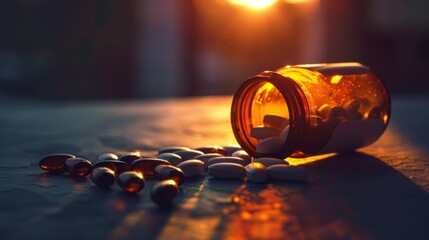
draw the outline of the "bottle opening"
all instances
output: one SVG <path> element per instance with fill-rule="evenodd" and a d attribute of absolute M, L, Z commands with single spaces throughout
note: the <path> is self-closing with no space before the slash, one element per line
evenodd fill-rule
<path fill-rule="evenodd" d="M 290 118 L 288 106 L 281 92 L 270 82 L 261 82 L 254 95 L 251 105 L 250 117 L 251 121 L 248 129 L 252 142 L 256 149 L 256 153 L 267 154 L 278 152 L 283 145 L 289 133 Z"/>
<path fill-rule="evenodd" d="M 294 83 L 273 72 L 265 72 L 251 78 L 240 86 L 235 95 L 233 100 L 231 112 L 231 122 L 234 134 L 241 147 L 254 157 L 272 157 L 285 158 L 294 152 L 299 142 L 296 137 L 298 135 L 303 135 L 301 131 L 302 127 L 307 115 L 304 111 L 302 102 L 298 93 L 294 92 L 297 86 L 292 86 Z"/>

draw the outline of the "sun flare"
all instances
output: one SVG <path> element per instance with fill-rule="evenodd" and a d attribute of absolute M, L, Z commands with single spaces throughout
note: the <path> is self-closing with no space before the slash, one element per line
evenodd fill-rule
<path fill-rule="evenodd" d="M 238 5 L 245 5 L 252 8 L 258 9 L 265 8 L 277 2 L 277 0 L 229 0 L 229 2 Z"/>

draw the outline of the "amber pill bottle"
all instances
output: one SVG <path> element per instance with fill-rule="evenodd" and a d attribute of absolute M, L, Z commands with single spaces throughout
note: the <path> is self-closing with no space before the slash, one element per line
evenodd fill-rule
<path fill-rule="evenodd" d="M 381 81 L 368 67 L 358 63 L 349 63 L 312 64 L 302 65 L 288 65 L 275 71 L 264 71 L 250 78 L 239 87 L 234 96 L 231 109 L 231 123 L 234 134 L 241 147 L 254 157 L 305 157 L 327 153 L 348 151 L 369 145 L 377 140 L 387 127 L 390 117 L 391 106 L 389 94 L 385 86 Z"/>

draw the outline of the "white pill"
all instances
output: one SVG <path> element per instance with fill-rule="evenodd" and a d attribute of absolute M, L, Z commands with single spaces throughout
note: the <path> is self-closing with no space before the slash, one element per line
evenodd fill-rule
<path fill-rule="evenodd" d="M 235 151 L 242 150 L 241 146 L 237 144 L 232 144 L 234 145 L 229 145 L 223 146 L 224 151 L 225 149 L 226 155 L 227 156 L 231 156 Z"/>
<path fill-rule="evenodd" d="M 231 155 L 234 157 L 238 157 L 243 159 L 244 161 L 244 166 L 252 162 L 252 157 L 248 155 L 249 154 L 245 151 L 243 150 L 239 150 L 235 152 Z"/>
<path fill-rule="evenodd" d="M 169 147 L 160 148 L 158 152 L 158 154 L 167 153 L 169 152 L 172 153 L 176 151 L 183 150 L 191 150 L 190 148 L 182 146 L 167 146 Z"/>
<path fill-rule="evenodd" d="M 291 181 L 305 181 L 307 177 L 307 173 L 306 169 L 302 167 L 292 166 L 284 164 L 279 164 L 281 165 L 273 165 L 269 167 L 268 168 L 268 176 L 269 178 L 274 180 Z"/>
<path fill-rule="evenodd" d="M 208 161 L 208 166 L 213 165 L 211 164 L 222 163 L 234 163 L 239 164 L 244 166 L 245 164 L 244 160 L 242 158 L 236 157 L 226 156 L 228 157 L 216 157 L 209 160 Z"/>
<path fill-rule="evenodd" d="M 118 156 L 116 154 L 110 153 L 106 153 L 104 154 L 103 154 L 99 156 L 98 155 L 98 160 L 104 161 L 105 160 L 118 160 Z"/>
<path fill-rule="evenodd" d="M 267 179 L 267 167 L 260 163 L 250 163 L 252 164 L 248 164 L 245 168 L 246 172 L 246 176 L 249 181 L 258 183 L 263 182 L 265 182 Z"/>
<path fill-rule="evenodd" d="M 284 142 L 284 141 L 281 140 L 280 137 L 272 137 L 261 140 L 259 143 L 256 144 L 256 151 L 263 154 L 276 152 L 277 151 L 281 148 Z"/>
<path fill-rule="evenodd" d="M 282 131 L 277 128 L 275 128 L 260 126 L 256 127 L 251 128 L 250 133 L 251 136 L 258 139 L 263 139 L 271 137 L 279 136 L 281 132 Z"/>
<path fill-rule="evenodd" d="M 227 154 L 226 153 L 222 146 L 216 145 L 208 145 L 206 146 L 201 147 L 194 149 L 200 151 L 201 151 L 205 154 L 210 153 L 218 153 L 223 155 Z"/>
<path fill-rule="evenodd" d="M 191 160 L 187 160 L 177 165 L 177 167 L 181 169 L 184 173 L 185 177 L 193 177 L 202 174 L 204 171 L 204 164 L 201 160 L 197 160 L 193 159 Z"/>
<path fill-rule="evenodd" d="M 241 164 L 231 163 L 215 163 L 217 164 L 213 164 L 208 167 L 208 174 L 213 177 L 217 178 L 226 179 L 239 179 L 244 177 L 245 175 L 245 168 Z"/>
<path fill-rule="evenodd" d="M 203 152 L 196 150 L 181 150 L 173 152 L 178 155 L 183 159 L 181 160 L 187 160 L 192 159 L 197 156 L 200 155 L 204 154 Z"/>
<path fill-rule="evenodd" d="M 174 153 L 163 153 L 157 156 L 159 157 L 157 158 L 161 159 L 166 160 L 172 164 L 172 165 L 176 166 L 182 162 L 183 162 L 182 158 L 178 155 Z"/>
<path fill-rule="evenodd" d="M 287 164 L 289 163 L 282 159 L 269 157 L 261 157 L 263 158 L 258 158 L 253 161 L 256 162 L 257 162 L 262 164 L 267 167 L 274 165 L 283 164 L 289 165 Z"/>
<path fill-rule="evenodd" d="M 285 129 L 283 128 L 289 127 L 290 123 L 290 121 L 289 120 L 285 120 L 280 126 L 280 129 Z"/>
<path fill-rule="evenodd" d="M 271 115 L 269 114 L 264 116 L 263 121 L 264 125 L 268 127 L 278 128 L 282 128 L 282 126 L 285 122 L 288 124 L 289 124 L 289 120 L 283 117 L 276 115 Z"/>
<path fill-rule="evenodd" d="M 224 156 L 218 153 L 209 153 L 207 154 L 199 155 L 193 158 L 195 159 L 203 161 L 205 165 L 205 168 L 209 167 L 208 166 L 208 161 L 213 158 L 218 157 L 222 157 Z"/>
<path fill-rule="evenodd" d="M 280 134 L 280 138 L 283 142 L 287 139 L 289 132 L 289 126 L 286 127 L 282 130 Z"/>

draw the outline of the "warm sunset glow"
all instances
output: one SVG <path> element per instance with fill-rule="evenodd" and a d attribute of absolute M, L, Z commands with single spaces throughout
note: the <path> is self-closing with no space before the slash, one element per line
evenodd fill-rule
<path fill-rule="evenodd" d="M 383 117 L 384 124 L 385 122 L 386 124 L 388 120 L 388 116 L 386 113 Z"/>
<path fill-rule="evenodd" d="M 338 153 L 327 153 L 329 154 L 325 154 L 308 157 L 302 158 L 295 158 L 289 157 L 286 159 L 289 163 L 290 165 L 295 166 L 301 165 L 303 164 L 307 164 L 328 158 L 333 156 L 337 154 Z"/>
<path fill-rule="evenodd" d="M 262 9 L 270 6 L 279 1 L 280 0 L 227 0 L 231 3 L 237 5 L 242 5 L 256 9 Z M 316 0 L 282 0 L 285 2 L 291 4 L 298 4 L 309 3 L 314 1 Z"/>
<path fill-rule="evenodd" d="M 294 4 L 307 3 L 315 0 L 286 0 L 287 4 L 288 3 Z"/>
<path fill-rule="evenodd" d="M 342 75 L 335 75 L 331 77 L 331 81 L 329 81 L 333 84 L 338 84 L 342 78 Z"/>
<path fill-rule="evenodd" d="M 278 1 L 276 0 L 229 0 L 229 2 L 238 5 L 244 5 L 257 9 L 259 9 L 267 7 Z"/>

